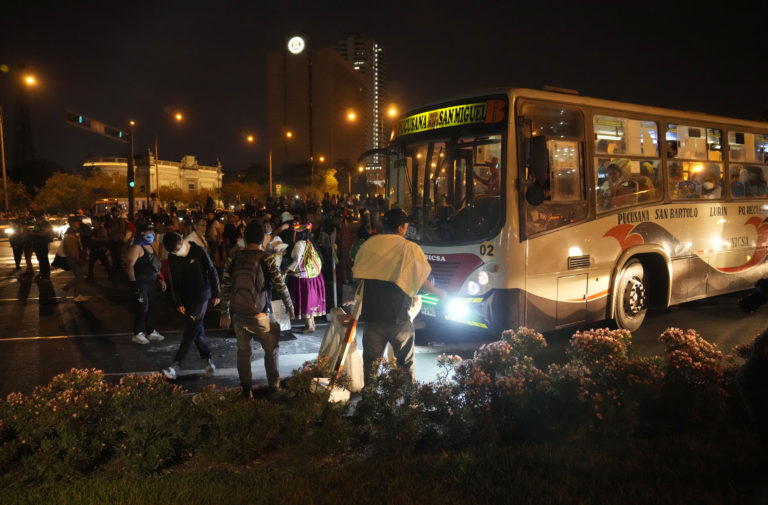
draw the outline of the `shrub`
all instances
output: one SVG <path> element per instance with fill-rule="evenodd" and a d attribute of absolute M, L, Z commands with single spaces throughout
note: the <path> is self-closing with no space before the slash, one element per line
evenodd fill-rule
<path fill-rule="evenodd" d="M 200 438 L 202 427 L 181 387 L 168 382 L 159 374 L 144 376 L 129 375 L 122 378 L 114 394 L 114 404 L 119 433 L 116 450 L 119 461 L 128 468 L 140 474 L 152 473 L 172 465 L 192 455 L 193 450 Z"/>
<path fill-rule="evenodd" d="M 250 462 L 262 456 L 273 445 L 280 430 L 281 408 L 277 403 L 261 400 L 244 400 L 239 389 L 220 391 L 211 385 L 193 397 L 194 415 L 198 416 L 206 428 L 201 448 L 202 453 L 214 460 L 241 464 Z"/>
<path fill-rule="evenodd" d="M 63 478 L 87 472 L 110 456 L 115 436 L 112 407 L 110 402 L 111 388 L 105 383 L 102 371 L 72 369 L 69 373 L 61 374 L 53 378 L 48 385 L 37 387 L 29 398 L 19 394 L 9 395 L 7 401 L 0 404 L 0 470 L 4 473 L 15 469 L 19 478 L 25 481 Z"/>

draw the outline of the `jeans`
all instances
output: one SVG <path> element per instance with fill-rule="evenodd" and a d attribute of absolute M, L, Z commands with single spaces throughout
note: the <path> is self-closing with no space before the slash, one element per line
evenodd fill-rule
<path fill-rule="evenodd" d="M 234 315 L 233 324 L 237 340 L 237 366 L 240 383 L 244 390 L 250 390 L 252 383 L 251 359 L 252 351 L 251 341 L 256 340 L 261 343 L 265 353 L 264 362 L 269 386 L 279 387 L 280 381 L 278 366 L 278 358 L 280 326 L 270 314 L 262 313 L 254 316 Z"/>
<path fill-rule="evenodd" d="M 143 303 L 139 303 L 138 299 L 135 300 L 134 325 L 134 335 L 144 331 L 147 336 L 155 330 L 157 298 L 157 288 L 154 282 L 138 282 L 136 286 L 141 292 L 144 298 Z"/>
<path fill-rule="evenodd" d="M 181 344 L 174 358 L 174 362 L 180 364 L 188 352 L 190 347 L 193 342 L 197 348 L 202 359 L 208 361 L 211 357 L 211 353 L 206 340 L 204 329 L 204 318 L 208 304 L 208 300 L 191 303 L 184 303 L 185 310 L 184 319 L 184 331 Z"/>
<path fill-rule="evenodd" d="M 397 363 L 397 367 L 415 379 L 414 352 L 415 331 L 412 322 L 408 319 L 400 323 L 383 323 L 365 322 L 363 334 L 363 355 L 364 379 L 366 387 L 370 384 L 378 361 L 383 355 L 387 343 L 391 344 Z"/>

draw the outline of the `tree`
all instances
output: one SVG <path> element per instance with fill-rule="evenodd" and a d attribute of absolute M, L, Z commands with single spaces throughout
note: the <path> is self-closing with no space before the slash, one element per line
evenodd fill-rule
<path fill-rule="evenodd" d="M 222 185 L 221 194 L 221 198 L 226 206 L 233 205 L 246 202 L 252 194 L 257 199 L 263 200 L 265 193 L 263 186 L 253 183 L 231 182 Z"/>
<path fill-rule="evenodd" d="M 64 213 L 73 212 L 78 209 L 90 209 L 95 202 L 88 184 L 86 180 L 77 175 L 73 175 L 62 173 L 54 173 L 45 183 L 35 196 L 34 201 L 38 207 L 49 212 Z"/>
<path fill-rule="evenodd" d="M 29 208 L 32 199 L 24 184 L 15 182 L 11 180 L 8 180 L 8 192 L 7 190 L 8 198 L 9 210 L 20 211 Z"/>

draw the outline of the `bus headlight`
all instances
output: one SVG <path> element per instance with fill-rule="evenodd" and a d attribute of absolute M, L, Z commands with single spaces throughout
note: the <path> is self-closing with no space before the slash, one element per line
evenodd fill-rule
<path fill-rule="evenodd" d="M 488 292 L 492 287 L 493 276 L 488 270 L 486 266 L 482 266 L 467 277 L 458 295 L 481 296 Z"/>
<path fill-rule="evenodd" d="M 470 312 L 468 304 L 464 300 L 457 298 L 453 298 L 448 302 L 447 309 L 452 319 L 460 320 L 467 318 Z"/>

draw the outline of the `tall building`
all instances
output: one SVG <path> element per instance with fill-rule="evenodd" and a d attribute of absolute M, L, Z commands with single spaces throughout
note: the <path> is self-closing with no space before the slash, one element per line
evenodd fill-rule
<path fill-rule="evenodd" d="M 331 48 L 312 48 L 303 41 L 281 51 L 269 53 L 267 57 L 267 98 L 268 142 L 275 178 L 279 180 L 281 173 L 286 165 L 312 164 L 313 169 L 333 165 L 339 160 L 347 160 L 354 164 L 366 147 L 362 127 L 365 121 L 364 93 L 364 79 Z M 354 114 L 354 119 L 350 119 L 349 114 Z M 305 181 L 309 182 L 309 172 Z"/>
<path fill-rule="evenodd" d="M 335 49 L 364 79 L 364 95 L 367 118 L 365 132 L 366 149 L 376 149 L 381 147 L 386 143 L 385 128 L 385 86 L 383 52 L 382 47 L 376 42 L 356 34 L 350 34 L 338 42 Z M 366 165 L 367 177 L 369 181 L 383 183 L 382 160 L 379 155 L 368 157 Z"/>

